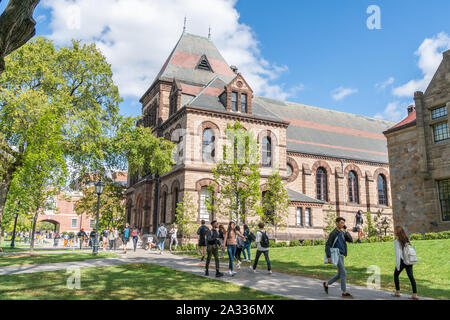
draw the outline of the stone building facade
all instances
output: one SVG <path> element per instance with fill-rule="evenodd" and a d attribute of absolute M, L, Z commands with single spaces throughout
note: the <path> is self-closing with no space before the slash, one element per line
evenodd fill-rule
<path fill-rule="evenodd" d="M 387 138 L 392 187 L 394 216 L 394 224 L 403 226 L 410 233 L 436 232 L 450 229 L 450 137 L 448 128 L 450 120 L 450 50 L 443 53 L 443 59 L 428 87 L 424 93 L 419 91 L 414 94 L 415 106 L 408 107 L 408 116 L 403 120 L 385 132 Z"/>
<path fill-rule="evenodd" d="M 237 68 L 228 65 L 210 39 L 190 34 L 183 33 L 155 80 L 141 98 L 143 119 L 141 125 L 154 127 L 156 134 L 176 143 L 177 161 L 170 172 L 160 177 L 149 173 L 138 176 L 129 176 L 127 196 L 127 221 L 145 232 L 154 232 L 160 223 L 170 223 L 174 221 L 176 204 L 186 192 L 191 194 L 198 208 L 197 222 L 215 219 L 222 223 L 228 223 L 227 219 L 206 211 L 204 199 L 208 196 L 206 187 L 213 184 L 211 170 L 222 157 L 222 147 L 227 144 L 226 127 L 238 122 L 258 140 L 260 156 L 261 192 L 263 192 L 266 178 L 274 171 L 278 170 L 286 184 L 290 201 L 288 223 L 288 228 L 277 233 L 277 239 L 314 239 L 323 237 L 324 216 L 330 209 L 347 219 L 347 225 L 354 226 L 355 213 L 358 209 L 374 213 L 381 209 L 385 215 L 392 215 L 388 162 L 385 136 L 381 133 L 395 123 L 306 105 L 256 96 L 242 74 L 238 73 Z"/>

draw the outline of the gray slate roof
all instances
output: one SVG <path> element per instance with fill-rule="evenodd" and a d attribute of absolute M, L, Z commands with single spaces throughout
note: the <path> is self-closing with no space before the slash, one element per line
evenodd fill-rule
<path fill-rule="evenodd" d="M 287 188 L 288 197 L 289 201 L 305 202 L 312 203 L 317 203 L 324 204 L 325 202 L 320 200 L 309 197 L 299 192 L 293 190 L 289 188 Z"/>

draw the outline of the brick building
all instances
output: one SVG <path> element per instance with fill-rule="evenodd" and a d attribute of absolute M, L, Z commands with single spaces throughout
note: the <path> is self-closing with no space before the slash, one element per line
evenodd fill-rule
<path fill-rule="evenodd" d="M 331 208 L 347 219 L 348 226 L 353 226 L 357 210 L 376 212 L 382 209 L 384 214 L 392 215 L 386 138 L 382 133 L 395 123 L 311 106 L 261 97 L 254 95 L 250 85 L 234 66 L 229 66 L 210 39 L 187 33 L 183 33 L 155 80 L 141 98 L 143 119 L 141 125 L 154 127 L 158 135 L 177 143 L 178 161 L 170 172 L 160 177 L 148 173 L 141 176 L 129 176 L 129 187 L 127 193 L 127 221 L 147 232 L 154 232 L 161 222 L 170 223 L 174 220 L 176 203 L 183 198 L 184 193 L 191 193 L 196 202 L 198 209 L 197 221 L 216 219 L 220 222 L 229 222 L 223 217 L 218 217 L 206 209 L 205 198 L 209 195 L 206 186 L 213 184 L 211 170 L 221 158 L 223 145 L 228 144 L 225 130 L 228 124 L 232 125 L 237 121 L 258 139 L 261 159 L 261 192 L 266 179 L 275 169 L 279 171 L 286 184 L 290 201 L 288 228 L 278 233 L 279 239 L 311 239 L 323 237 L 324 213 Z"/>
<path fill-rule="evenodd" d="M 70 191 L 64 192 L 47 200 L 49 208 L 55 208 L 50 210 L 44 210 L 44 212 L 38 216 L 37 222 L 49 222 L 55 225 L 54 232 L 72 232 L 77 233 L 83 227 L 85 231 L 89 232 L 95 229 L 95 224 L 96 222 L 94 218 L 85 214 L 79 215 L 75 212 L 75 205 L 78 200 L 82 198 L 83 195 L 81 191 L 74 190 L 76 191 Z M 123 184 L 124 186 L 127 182 L 127 173 L 113 173 L 112 178 L 114 182 Z"/>
<path fill-rule="evenodd" d="M 436 232 L 450 229 L 450 138 L 448 126 L 449 122 L 450 98 L 450 50 L 443 53 L 443 59 L 428 87 L 424 93 L 419 91 L 414 94 L 415 106 L 408 107 L 408 116 L 399 123 L 383 133 L 387 136 L 392 190 L 393 195 L 394 224 L 403 226 L 410 233 Z"/>

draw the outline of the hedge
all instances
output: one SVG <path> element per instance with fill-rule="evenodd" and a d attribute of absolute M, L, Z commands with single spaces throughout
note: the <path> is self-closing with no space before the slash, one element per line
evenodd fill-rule
<path fill-rule="evenodd" d="M 295 247 L 300 245 L 300 241 L 296 240 L 292 240 L 289 242 L 289 246 L 291 247 Z"/>
<path fill-rule="evenodd" d="M 394 241 L 394 237 L 392 236 L 383 236 L 382 238 L 382 242 L 387 242 Z"/>
<path fill-rule="evenodd" d="M 368 243 L 373 243 L 378 242 L 378 237 L 376 236 L 372 236 L 368 238 Z"/>
<path fill-rule="evenodd" d="M 311 240 L 305 240 L 300 244 L 303 246 L 312 246 L 313 244 Z"/>
<path fill-rule="evenodd" d="M 287 243 L 283 241 L 278 242 L 276 243 L 276 247 L 287 247 Z"/>
<path fill-rule="evenodd" d="M 438 234 L 433 232 L 429 233 L 425 233 L 424 238 L 426 240 L 431 240 L 438 239 Z"/>
<path fill-rule="evenodd" d="M 276 247 L 276 245 L 275 240 L 269 240 L 269 247 Z"/>
<path fill-rule="evenodd" d="M 318 239 L 314 240 L 314 245 L 325 245 L 325 240 L 323 239 Z"/>
<path fill-rule="evenodd" d="M 410 240 L 423 240 L 423 238 L 422 234 L 418 233 L 414 233 L 410 235 Z"/>
<path fill-rule="evenodd" d="M 450 239 L 450 231 L 443 231 L 438 233 L 438 238 L 441 239 Z"/>

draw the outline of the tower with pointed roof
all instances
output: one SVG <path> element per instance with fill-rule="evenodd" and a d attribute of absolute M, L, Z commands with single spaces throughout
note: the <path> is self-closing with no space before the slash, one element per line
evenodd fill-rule
<path fill-rule="evenodd" d="M 215 219 L 222 223 L 227 223 L 224 217 L 215 216 L 214 212 L 207 211 L 205 203 L 209 186 L 213 184 L 211 171 L 220 159 L 220 152 L 212 152 L 208 161 L 203 155 L 206 147 L 220 150 L 227 143 L 225 131 L 227 126 L 239 121 L 245 130 L 253 132 L 259 143 L 260 157 L 261 192 L 265 187 L 265 179 L 277 169 L 285 181 L 290 202 L 288 228 L 277 234 L 279 239 L 286 240 L 296 239 L 300 240 L 323 238 L 324 216 L 327 210 L 333 210 L 338 215 L 346 217 L 351 224 L 358 209 L 375 212 L 379 209 L 385 214 L 392 215 L 389 188 L 389 168 L 387 159 L 386 140 L 382 132 L 394 124 L 390 122 L 296 103 L 255 96 L 251 85 L 234 65 L 230 67 L 209 37 L 183 33 L 152 83 L 141 98 L 143 119 L 141 125 L 154 127 L 156 134 L 177 144 L 177 162 L 170 172 L 160 177 L 147 173 L 140 176 L 129 177 L 127 208 L 127 221 L 141 228 L 143 232 L 152 232 L 161 222 L 170 223 L 174 221 L 176 204 L 187 193 L 191 193 L 196 202 L 198 210 L 197 222 Z"/>

